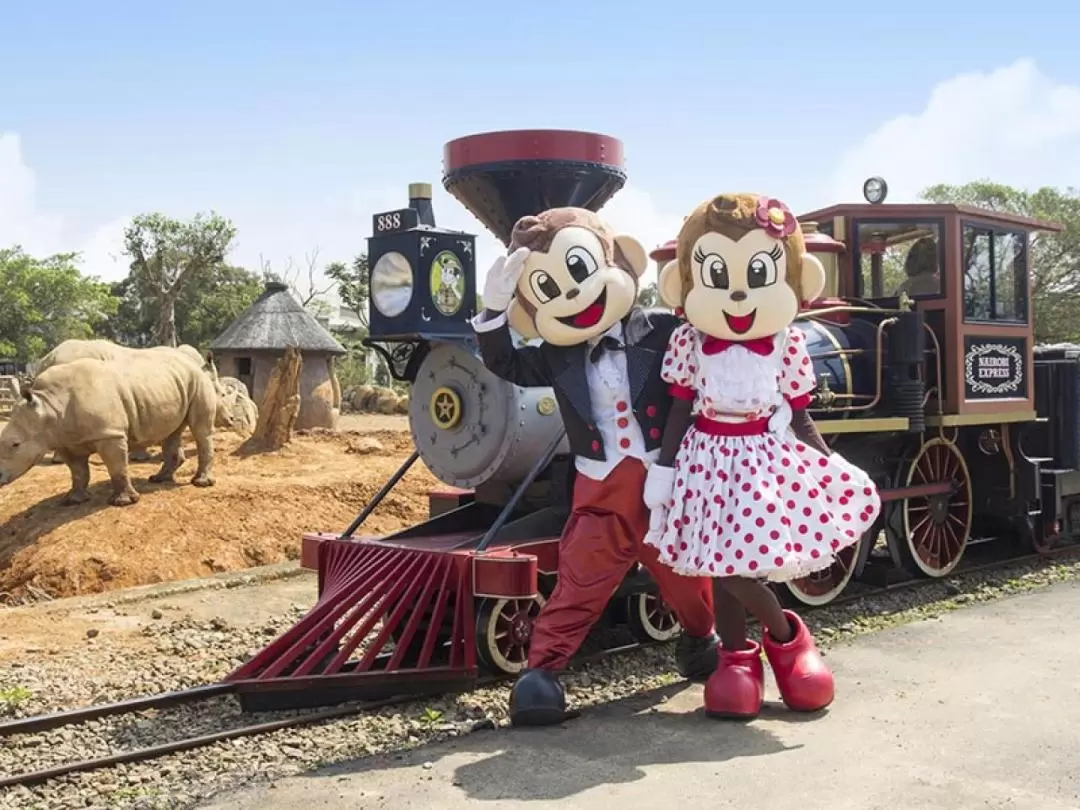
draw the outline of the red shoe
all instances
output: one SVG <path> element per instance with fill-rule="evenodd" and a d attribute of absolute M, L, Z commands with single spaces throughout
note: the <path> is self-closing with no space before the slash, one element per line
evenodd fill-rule
<path fill-rule="evenodd" d="M 817 711 L 829 705 L 834 699 L 834 681 L 833 676 L 817 649 L 813 638 L 801 618 L 791 611 L 784 610 L 795 636 L 789 642 L 781 644 L 772 639 L 767 631 L 763 633 L 763 646 L 774 674 L 779 691 L 784 702 L 790 709 L 803 712 Z"/>
<path fill-rule="evenodd" d="M 751 719 L 760 712 L 764 694 L 764 672 L 761 656 L 761 646 L 755 642 L 748 642 L 751 646 L 746 649 L 734 651 L 720 649 L 717 667 L 706 683 L 704 691 L 705 714 L 710 717 L 724 719 Z"/>

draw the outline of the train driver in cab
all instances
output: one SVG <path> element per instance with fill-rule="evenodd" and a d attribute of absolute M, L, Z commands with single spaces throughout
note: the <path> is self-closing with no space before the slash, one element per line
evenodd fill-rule
<path fill-rule="evenodd" d="M 572 511 L 561 536 L 557 585 L 533 627 L 527 667 L 520 675 L 511 695 L 511 722 L 515 725 L 546 725 L 563 721 L 566 711 L 565 694 L 558 677 L 574 655 L 630 568 L 639 561 L 649 570 L 683 627 L 676 659 L 681 673 L 691 679 L 707 679 L 716 667 L 717 649 L 709 580 L 683 576 L 658 563 L 658 552 L 643 543 L 651 518 L 642 496 L 647 470 L 659 456 L 663 430 L 673 400 L 661 375 L 662 354 L 679 320 L 669 312 L 644 310 L 636 305 L 639 279 L 649 262 L 643 246 L 631 236 L 615 234 L 593 211 L 565 206 L 520 219 L 513 228 L 508 256 L 498 258 L 488 273 L 483 293 L 484 309 L 473 321 L 484 363 L 496 376 L 520 386 L 553 388 L 576 465 Z M 526 339 L 542 338 L 540 345 L 515 347 L 510 328 Z"/>

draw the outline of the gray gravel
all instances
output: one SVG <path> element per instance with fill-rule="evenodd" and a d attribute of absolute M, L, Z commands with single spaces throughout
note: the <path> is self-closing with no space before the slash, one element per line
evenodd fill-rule
<path fill-rule="evenodd" d="M 413 747 L 433 740 L 463 734 L 480 725 L 506 725 L 508 686 L 497 686 L 462 695 L 416 702 L 366 715 L 217 744 L 148 762 L 63 777 L 32 788 L 0 789 L 0 810 L 63 810 L 75 808 L 192 808 L 205 798 L 256 781 L 292 775 L 346 759 Z M 297 605 L 294 611 L 260 627 L 237 628 L 220 619 L 202 622 L 185 619 L 171 621 L 146 607 L 142 631 L 150 651 L 111 649 L 103 638 L 88 638 L 84 650 L 60 650 L 0 670 L 0 716 L 27 716 L 215 682 L 287 627 L 308 607 Z M 931 583 L 917 589 L 876 594 L 855 604 L 802 612 L 823 647 L 887 626 L 936 616 L 964 605 L 1080 577 L 1080 560 L 1058 563 L 1038 562 Z M 231 698 L 219 698 L 202 704 L 92 722 L 80 727 L 11 738 L 0 751 L 0 774 L 10 774 L 160 743 L 195 733 L 220 731 L 250 722 Z M 677 681 L 668 644 L 585 665 L 565 678 L 571 706 L 585 707 Z M 269 720 L 290 715 L 276 712 L 259 718 Z M 627 640 L 609 635 L 606 644 Z"/>

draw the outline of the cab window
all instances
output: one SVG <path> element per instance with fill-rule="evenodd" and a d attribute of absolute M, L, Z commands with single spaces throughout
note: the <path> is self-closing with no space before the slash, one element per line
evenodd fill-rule
<path fill-rule="evenodd" d="M 933 221 L 857 221 L 856 229 L 858 243 L 860 296 L 871 299 L 899 297 L 903 292 L 912 298 L 942 296 L 942 223 Z"/>
<path fill-rule="evenodd" d="M 964 311 L 965 321 L 1000 321 L 1026 323 L 1028 282 L 1027 267 L 1027 232 L 995 228 L 980 224 L 964 223 L 962 230 L 962 252 Z"/>

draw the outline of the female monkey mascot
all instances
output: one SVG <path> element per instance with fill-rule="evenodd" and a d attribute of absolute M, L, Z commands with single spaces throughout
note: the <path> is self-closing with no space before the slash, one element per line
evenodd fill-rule
<path fill-rule="evenodd" d="M 828 449 L 805 411 L 816 382 L 802 332 L 792 325 L 801 302 L 815 299 L 826 281 L 822 265 L 808 253 L 796 219 L 782 202 L 752 194 L 721 195 L 700 205 L 685 221 L 678 237 L 677 258 L 660 273 L 660 293 L 667 305 L 684 310 L 686 321 L 671 334 L 661 373 L 679 403 L 668 415 L 660 460 L 648 473 L 644 498 L 654 515 L 646 542 L 658 548 L 660 559 L 680 574 L 713 576 L 713 596 L 721 642 L 718 667 L 705 687 L 705 708 L 712 717 L 749 718 L 759 713 L 765 688 L 761 652 L 763 646 L 785 705 L 796 711 L 817 711 L 833 701 L 834 681 L 803 621 L 794 613 L 783 609 L 765 581 L 787 581 L 832 565 L 838 551 L 852 544 L 873 524 L 881 508 L 876 487 L 865 473 Z M 746 609 L 761 622 L 762 645 L 747 639 Z"/>

